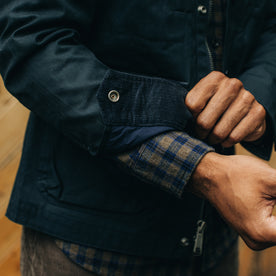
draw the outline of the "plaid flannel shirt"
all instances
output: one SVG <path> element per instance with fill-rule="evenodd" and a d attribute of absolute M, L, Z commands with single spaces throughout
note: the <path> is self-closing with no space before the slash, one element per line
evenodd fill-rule
<path fill-rule="evenodd" d="M 153 138 L 143 144 L 138 148 L 131 151 L 115 157 L 119 164 L 137 177 L 144 181 L 155 185 L 180 198 L 194 170 L 201 159 L 208 152 L 213 151 L 213 149 L 199 140 L 195 139 L 184 133 L 171 131 Z M 188 268 L 180 261 L 174 261 L 152 258 L 146 258 L 121 254 L 116 252 L 110 252 L 99 249 L 83 246 L 60 240 L 56 240 L 56 244 L 68 258 L 85 269 L 100 275 L 119 275 L 123 276 L 136 275 L 184 275 L 188 272 Z M 214 66 L 215 70 L 221 70 L 222 64 L 222 60 L 224 29 L 224 16 L 225 0 L 213 0 L 210 9 L 209 31 L 207 35 L 207 39 L 213 56 Z M 224 234 L 229 236 L 229 233 Z"/>

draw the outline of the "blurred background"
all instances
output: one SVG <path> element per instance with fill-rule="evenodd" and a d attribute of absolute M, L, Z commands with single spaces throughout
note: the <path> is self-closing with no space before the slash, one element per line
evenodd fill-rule
<path fill-rule="evenodd" d="M 30 112 L 25 108 L 5 90 L 1 77 L 0 80 L 0 276 L 20 276 L 20 268 L 19 264 L 20 252 L 20 247 L 21 227 L 11 222 L 4 216 L 7 206 L 12 187 L 20 159 L 23 141 L 27 120 Z M 272 276 L 276 275 L 276 247 L 259 252 L 254 252 L 248 248 L 241 240 L 240 242 L 240 267 L 239 276 Z M 245 154 L 250 155 L 242 147 L 237 146 L 237 154 Z M 270 162 L 270 165 L 276 168 L 276 153 L 274 153 Z"/>

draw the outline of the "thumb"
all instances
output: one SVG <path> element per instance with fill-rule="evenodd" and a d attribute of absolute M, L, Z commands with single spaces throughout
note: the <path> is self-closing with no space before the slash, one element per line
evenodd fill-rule
<path fill-rule="evenodd" d="M 271 245 L 276 245 L 276 216 L 272 215 L 266 219 L 266 225 L 264 235 L 264 239 L 269 243 L 271 243 Z"/>
<path fill-rule="evenodd" d="M 268 208 L 264 208 L 259 212 L 255 210 L 255 217 L 253 220 L 249 229 L 243 233 L 241 233 L 241 236 L 249 247 L 254 250 L 262 250 L 269 247 L 276 245 L 276 217 L 272 215 L 273 206 L 269 206 Z"/>

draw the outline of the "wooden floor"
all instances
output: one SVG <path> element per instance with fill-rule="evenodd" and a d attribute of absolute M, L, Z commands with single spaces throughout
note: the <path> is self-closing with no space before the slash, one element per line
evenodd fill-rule
<path fill-rule="evenodd" d="M 11 222 L 6 218 L 4 216 L 14 180 L 16 171 L 18 167 L 20 158 L 24 133 L 29 112 L 4 90 L 2 83 L 0 79 L 0 276 L 16 276 L 20 275 L 19 268 L 19 251 L 20 245 L 21 227 Z"/>
<path fill-rule="evenodd" d="M 20 276 L 19 268 L 20 246 L 21 227 L 11 222 L 4 217 L 5 212 L 16 173 L 19 163 L 21 152 L 24 133 L 29 112 L 16 100 L 6 92 L 0 78 L 0 276 Z M 243 242 L 240 242 L 240 271 L 239 276 L 276 276 L 276 247 L 260 252 L 253 252 L 246 247 Z M 276 168 L 276 153 L 271 160 L 270 164 Z M 238 147 L 238 154 L 248 154 L 240 147 Z"/>

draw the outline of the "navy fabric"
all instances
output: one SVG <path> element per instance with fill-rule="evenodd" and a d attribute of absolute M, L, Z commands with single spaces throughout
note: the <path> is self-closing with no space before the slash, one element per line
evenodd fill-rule
<path fill-rule="evenodd" d="M 111 127 L 109 140 L 105 143 L 105 150 L 111 152 L 116 153 L 120 153 L 128 150 L 136 146 L 141 144 L 152 137 L 159 135 L 159 134 L 173 130 L 172 128 L 166 126 L 162 127 L 163 126 L 147 127 L 142 127 L 118 126 Z"/>
<path fill-rule="evenodd" d="M 9 91 L 32 111 L 29 123 L 21 162 L 7 214 L 12 220 L 61 239 L 83 245 L 134 255 L 190 259 L 191 248 L 180 247 L 181 237 L 193 238 L 198 217 L 200 199 L 185 192 L 182 200 L 178 200 L 167 193 L 122 172 L 109 158 L 112 152 L 103 150 L 112 138 L 111 128 L 115 126 L 146 127 L 168 127 L 191 134 L 193 122 L 184 102 L 186 93 L 203 77 L 210 73 L 210 60 L 205 41 L 209 15 L 198 11 L 198 1 L 134 0 L 130 1 L 24 0 L 0 0 L 0 72 Z M 264 105 L 272 120 L 275 142 L 276 120 L 275 98 L 276 76 L 276 2 L 272 0 L 247 0 L 243 1 L 227 1 L 225 43 L 223 62 L 223 70 L 228 76 L 240 78 L 248 89 Z M 115 103 L 108 100 L 108 92 L 114 88 L 120 93 L 120 100 Z M 219 219 L 214 223 L 218 240 L 226 227 Z M 210 1 L 202 0 L 199 5 L 205 5 L 208 11 Z"/>

